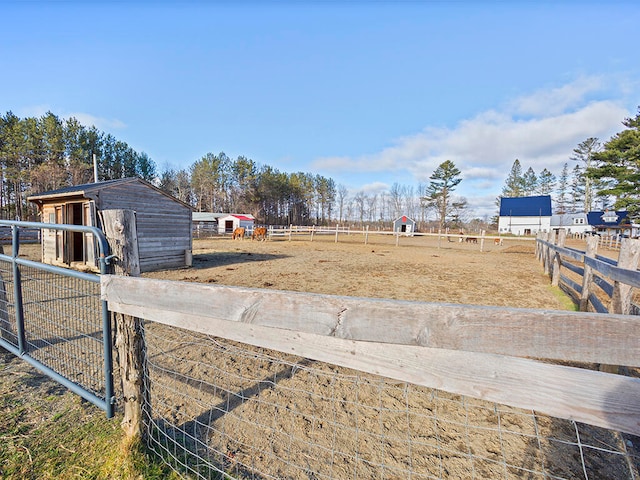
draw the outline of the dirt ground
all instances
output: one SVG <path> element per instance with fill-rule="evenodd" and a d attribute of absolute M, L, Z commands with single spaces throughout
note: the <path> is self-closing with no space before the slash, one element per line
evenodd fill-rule
<path fill-rule="evenodd" d="M 633 478 L 623 439 L 619 434 L 443 392 L 405 384 L 275 352 L 240 345 L 150 323 L 147 328 L 154 413 L 158 434 L 157 451 L 173 451 L 176 458 L 189 458 L 189 452 L 198 451 L 197 471 L 207 464 L 225 466 L 225 471 L 237 478 L 335 479 L 472 478 L 567 478 L 616 479 Z M 567 298 L 551 285 L 534 256 L 534 241 L 506 240 L 503 246 L 470 244 L 420 237 L 402 237 L 397 247 L 394 238 L 370 235 L 366 245 L 362 235 L 341 236 L 336 244 L 333 236 L 262 241 L 221 239 L 195 240 L 193 268 L 145 274 L 153 278 L 354 296 L 545 309 L 572 309 Z"/>
<path fill-rule="evenodd" d="M 554 292 L 534 257 L 534 241 L 505 241 L 503 246 L 495 246 L 487 240 L 481 253 L 479 244 L 440 241 L 439 249 L 437 237 L 402 237 L 396 247 L 394 237 L 369 235 L 366 246 L 362 235 L 340 236 L 337 244 L 334 236 L 316 236 L 313 241 L 307 236 L 292 240 L 280 239 L 263 242 L 225 238 L 194 240 L 193 257 L 193 268 L 180 270 L 153 272 L 145 275 L 155 278 L 340 295 L 454 303 L 520 307 L 525 308 L 566 309 L 568 304 Z"/>

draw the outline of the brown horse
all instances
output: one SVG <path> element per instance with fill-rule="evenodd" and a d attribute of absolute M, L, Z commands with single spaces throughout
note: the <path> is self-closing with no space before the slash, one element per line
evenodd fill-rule
<path fill-rule="evenodd" d="M 252 240 L 257 239 L 263 241 L 267 240 L 266 239 L 267 230 L 266 227 L 255 227 L 253 231 L 252 236 Z"/>
<path fill-rule="evenodd" d="M 244 240 L 245 232 L 245 228 L 241 227 L 238 227 L 233 231 L 232 238 L 233 239 L 235 240 L 237 238 L 242 240 L 243 238 Z"/>
<path fill-rule="evenodd" d="M 475 237 L 466 237 L 465 240 L 465 242 L 469 243 L 473 243 L 477 244 L 478 242 L 477 238 Z"/>

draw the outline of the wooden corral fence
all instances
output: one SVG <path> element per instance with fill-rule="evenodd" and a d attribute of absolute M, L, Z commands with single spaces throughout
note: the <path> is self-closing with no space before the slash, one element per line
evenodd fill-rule
<path fill-rule="evenodd" d="M 618 261 L 596 254 L 601 239 L 596 236 L 586 236 L 586 251 L 565 247 L 566 231 L 562 229 L 557 232 L 540 233 L 537 238 L 536 249 L 537 258 L 543 263 L 544 272 L 550 275 L 552 284 L 560 287 L 571 296 L 581 311 L 593 311 L 601 313 L 630 314 L 640 315 L 640 307 L 634 302 L 633 289 L 640 288 L 640 274 L 638 267 L 640 260 L 640 240 L 630 239 L 622 239 Z"/>
<path fill-rule="evenodd" d="M 640 436 L 640 379 L 550 363 L 545 360 L 568 362 L 589 362 L 640 367 L 640 316 L 458 305 L 358 298 L 188 283 L 141 278 L 104 275 L 102 279 L 102 297 L 114 312 L 345 367 L 419 385 L 486 400 Z M 142 388 L 146 382 L 137 382 Z"/>
<path fill-rule="evenodd" d="M 567 234 L 568 237 L 576 239 L 580 239 L 585 240 L 590 237 L 595 237 L 599 248 L 604 248 L 612 250 L 618 250 L 620 247 L 622 241 L 625 237 L 621 235 L 609 235 L 601 234 L 590 232 L 586 232 L 582 233 L 577 233 Z"/>
<path fill-rule="evenodd" d="M 333 227 L 323 226 L 304 226 L 291 225 L 287 226 L 267 226 L 267 239 L 282 238 L 289 240 L 307 237 L 313 242 L 315 235 L 330 235 L 334 237 L 334 242 L 338 243 L 340 237 L 349 236 L 362 236 L 364 244 L 368 244 L 370 236 L 385 236 L 394 238 L 397 247 L 400 243 L 400 239 L 408 237 L 424 237 L 437 238 L 439 248 L 443 242 L 463 243 L 473 243 L 483 252 L 486 243 L 503 245 L 507 241 L 514 240 L 521 241 L 535 241 L 536 237 L 521 237 L 486 235 L 486 231 L 462 233 L 448 229 L 435 232 L 397 232 L 386 230 L 370 229 L 368 225 L 361 228 L 355 228 L 337 225 Z"/>

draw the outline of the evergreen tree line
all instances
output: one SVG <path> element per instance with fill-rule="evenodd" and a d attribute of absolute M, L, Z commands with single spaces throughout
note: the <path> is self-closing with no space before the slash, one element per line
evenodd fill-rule
<path fill-rule="evenodd" d="M 427 185 L 405 186 L 395 183 L 386 191 L 378 193 L 357 192 L 351 196 L 343 185 L 338 185 L 330 178 L 304 172 L 286 173 L 269 166 L 263 166 L 243 156 L 232 159 L 223 153 L 207 154 L 185 169 L 156 172 L 156 166 L 146 153 L 137 153 L 125 143 L 93 127 L 84 127 L 75 118 L 61 119 L 49 112 L 41 117 L 20 119 L 10 111 L 0 119 L 0 217 L 5 218 L 29 218 L 35 211 L 26 201 L 27 196 L 44 191 L 90 182 L 93 176 L 93 155 L 97 158 L 99 179 L 106 180 L 136 176 L 149 181 L 200 211 L 250 213 L 264 224 L 368 224 L 384 228 L 401 215 L 407 215 L 418 221 L 421 228 L 428 227 L 428 217 L 433 215 L 435 227 L 461 225 L 470 222 L 466 199 L 451 194 L 460 181 L 461 172 L 449 160 L 438 167 Z M 567 161 L 558 177 L 545 168 L 537 174 L 530 166 L 525 172 L 520 161 L 516 158 L 500 196 L 553 195 L 556 213 L 610 208 L 627 209 L 636 216 L 640 202 L 640 113 L 635 118 L 623 120 L 625 129 L 603 145 L 597 138 L 590 138 L 579 144 L 569 159 L 573 166 Z"/>
<path fill-rule="evenodd" d="M 303 172 L 289 173 L 282 172 L 270 166 L 261 166 L 252 160 L 240 155 L 234 160 L 222 152 L 218 154 L 208 153 L 186 169 L 177 170 L 169 169 L 161 173 L 158 180 L 159 187 L 179 199 L 194 206 L 197 211 L 243 213 L 253 214 L 261 224 L 327 224 L 334 216 L 334 208 L 337 188 L 335 182 L 330 178 Z"/>
<path fill-rule="evenodd" d="M 136 176 L 151 181 L 156 177 L 155 163 L 144 152 L 138 153 L 125 143 L 93 127 L 87 128 L 74 118 L 62 119 L 50 112 L 40 117 L 19 118 L 10 111 L 0 118 L 0 217 L 4 219 L 27 219 L 35 217 L 36 209 L 25 199 L 30 195 L 37 193 L 90 182 L 93 178 L 93 155 L 97 157 L 99 179 L 106 180 Z"/>

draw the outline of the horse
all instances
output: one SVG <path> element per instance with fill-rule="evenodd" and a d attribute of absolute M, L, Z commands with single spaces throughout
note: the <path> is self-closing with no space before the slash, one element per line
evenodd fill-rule
<path fill-rule="evenodd" d="M 233 231 L 232 238 L 233 239 L 235 240 L 237 238 L 242 240 L 243 238 L 244 240 L 245 232 L 245 228 L 241 227 L 238 227 Z"/>
<path fill-rule="evenodd" d="M 251 235 L 252 240 L 257 239 L 263 241 L 267 240 L 266 239 L 266 235 L 267 231 L 266 227 L 257 227 L 253 229 L 252 237 Z"/>
<path fill-rule="evenodd" d="M 497 238 L 495 239 L 494 240 L 494 245 L 501 246 L 503 245 L 503 239 L 501 238 Z"/>
<path fill-rule="evenodd" d="M 465 242 L 469 243 L 473 243 L 477 244 L 477 238 L 475 237 L 466 237 L 465 240 Z"/>

